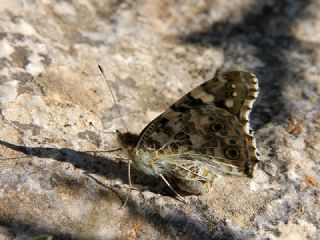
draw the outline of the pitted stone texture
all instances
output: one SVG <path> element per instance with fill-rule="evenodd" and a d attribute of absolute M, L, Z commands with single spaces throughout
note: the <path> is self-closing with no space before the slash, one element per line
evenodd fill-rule
<path fill-rule="evenodd" d="M 0 239 L 24 239 L 47 234 L 59 239 L 284 239 L 292 238 L 319 239 L 320 220 L 319 186 L 320 124 L 320 78 L 319 15 L 320 7 L 318 1 L 273 1 L 233 0 L 195 1 L 93 1 L 32 1 L 0 1 L 0 125 L 0 221 Z M 127 193 L 127 165 L 121 152 L 107 153 L 84 152 L 117 148 L 113 132 L 117 129 L 124 130 L 109 91 L 97 68 L 97 63 L 103 66 L 129 130 L 138 132 L 150 121 L 186 92 L 213 76 L 217 70 L 242 68 L 253 71 L 258 77 L 261 92 L 251 115 L 261 159 L 255 170 L 253 179 L 241 178 L 220 178 L 213 182 L 210 192 L 202 196 L 185 196 L 192 204 L 185 205 L 176 200 L 159 179 L 152 179 L 133 170 L 134 185 L 127 206 L 120 210 Z"/>

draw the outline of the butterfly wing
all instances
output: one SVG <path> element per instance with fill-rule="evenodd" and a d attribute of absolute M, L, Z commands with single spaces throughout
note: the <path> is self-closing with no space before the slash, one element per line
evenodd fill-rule
<path fill-rule="evenodd" d="M 142 162 L 144 153 L 149 152 L 155 153 L 153 165 L 154 171 L 182 179 L 197 180 L 211 179 L 220 174 L 244 174 L 251 176 L 253 167 L 257 161 L 255 146 L 253 137 L 249 134 L 248 115 L 258 91 L 257 81 L 253 73 L 242 71 L 233 71 L 219 75 L 197 87 L 180 99 L 165 112 L 150 123 L 141 133 L 135 149 L 138 164 Z"/>

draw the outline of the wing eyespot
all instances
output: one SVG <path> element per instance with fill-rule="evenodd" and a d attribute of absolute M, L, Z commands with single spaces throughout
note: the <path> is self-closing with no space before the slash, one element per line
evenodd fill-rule
<path fill-rule="evenodd" d="M 240 155 L 240 153 L 238 149 L 234 147 L 228 147 L 225 152 L 225 154 L 228 159 L 235 160 L 239 159 Z"/>
<path fill-rule="evenodd" d="M 212 124 L 211 128 L 213 129 L 211 130 L 218 131 L 223 130 L 225 128 L 223 123 L 219 122 L 215 122 L 217 123 Z"/>

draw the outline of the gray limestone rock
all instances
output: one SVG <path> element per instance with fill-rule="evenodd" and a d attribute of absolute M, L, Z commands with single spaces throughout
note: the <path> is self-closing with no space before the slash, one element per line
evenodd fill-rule
<path fill-rule="evenodd" d="M 320 5 L 318 0 L 302 1 L 247 0 L 179 1 L 55 1 L 13 0 L 0 2 L 0 182 L 0 239 L 30 239 L 44 234 L 61 239 L 320 239 L 320 98 Z M 261 162 L 256 166 L 253 178 L 222 177 L 215 180 L 207 194 L 200 196 L 186 196 L 190 204 L 186 205 L 178 201 L 159 179 L 151 179 L 132 169 L 134 185 L 127 205 L 121 209 L 128 187 L 126 160 L 120 152 L 98 152 L 116 148 L 115 129 L 124 130 L 109 91 L 97 67 L 98 63 L 103 66 L 128 127 L 133 132 L 139 133 L 143 127 L 181 96 L 219 71 L 230 69 L 249 69 L 258 76 L 261 91 L 250 118 L 261 155 Z"/>

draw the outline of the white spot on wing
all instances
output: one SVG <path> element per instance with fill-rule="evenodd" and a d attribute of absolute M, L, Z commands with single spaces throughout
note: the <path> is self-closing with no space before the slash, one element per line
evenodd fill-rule
<path fill-rule="evenodd" d="M 234 100 L 229 98 L 224 101 L 225 106 L 229 108 L 233 107 L 234 103 Z"/>
<path fill-rule="evenodd" d="M 191 96 L 197 99 L 200 99 L 205 103 L 213 102 L 214 100 L 214 96 L 205 92 L 201 87 L 198 87 L 191 91 Z"/>

